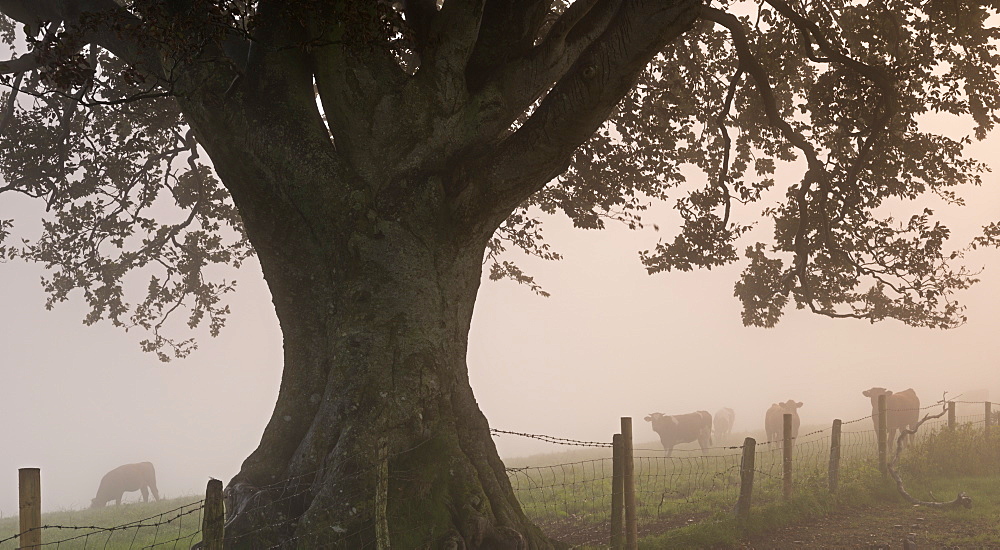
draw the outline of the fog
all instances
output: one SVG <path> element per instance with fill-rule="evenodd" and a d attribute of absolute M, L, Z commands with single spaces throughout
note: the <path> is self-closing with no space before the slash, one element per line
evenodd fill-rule
<path fill-rule="evenodd" d="M 871 407 L 861 391 L 872 386 L 915 390 L 926 405 L 942 394 L 987 387 L 999 402 L 1000 250 L 978 250 L 967 255 L 966 265 L 984 269 L 980 283 L 957 297 L 967 306 L 968 324 L 952 331 L 908 328 L 896 321 L 833 320 L 790 308 L 776 329 L 743 328 L 733 286 L 743 264 L 713 270 L 647 276 L 636 252 L 653 246 L 660 235 L 650 230 L 634 233 L 618 226 L 600 232 L 575 230 L 563 219 L 551 219 L 545 226 L 546 238 L 566 259 L 550 263 L 528 258 L 518 263 L 553 296 L 544 299 L 513 283 L 484 281 L 475 310 L 468 358 L 471 380 L 480 405 L 494 428 L 576 439 L 610 441 L 622 415 L 634 417 L 637 442 L 657 439 L 642 417 L 654 411 L 670 414 L 730 407 L 736 410 L 736 431 L 762 428 L 764 411 L 773 401 L 793 399 L 805 402 L 799 412 L 805 425 L 866 416 Z M 17 512 L 17 467 L 41 467 L 45 511 L 88 506 L 103 473 L 121 464 L 147 460 L 155 463 L 161 495 L 173 497 L 201 492 L 210 476 L 228 481 L 257 443 L 275 402 L 281 368 L 281 336 L 258 265 L 250 261 L 237 274 L 239 289 L 230 299 L 233 314 L 219 338 L 200 337 L 200 348 L 187 359 L 164 364 L 138 349 L 142 333 L 127 333 L 104 324 L 88 327 L 81 323 L 86 309 L 78 299 L 45 311 L 39 266 L 13 262 L 0 265 L 0 347 L 3 351 L 0 402 L 5 420 L 0 429 L 0 515 L 9 516 Z M 940 213 L 954 230 L 954 245 L 962 246 L 987 222 L 1000 219 L 1000 180 L 988 173 L 984 187 L 960 190 L 970 205 Z M 502 458 L 563 450 L 535 440 L 502 435 L 495 439 Z M 0 219 L 36 212 L 37 205 L 2 197 Z M 1000 143 L 997 136 L 973 146 L 972 155 L 987 159 Z M 659 205 L 645 217 L 650 223 L 672 218 L 671 205 Z M 768 240 L 770 227 L 765 224 L 750 239 Z M 751 205 L 744 215 L 756 216 L 765 205 Z M 910 203 L 899 214 L 916 210 Z"/>

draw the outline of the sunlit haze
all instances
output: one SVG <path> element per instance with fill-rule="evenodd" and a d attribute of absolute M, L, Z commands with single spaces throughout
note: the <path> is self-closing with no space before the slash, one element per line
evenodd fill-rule
<path fill-rule="evenodd" d="M 871 404 L 860 392 L 870 387 L 914 388 L 924 403 L 972 389 L 988 388 L 994 399 L 1000 396 L 1000 297 L 1000 250 L 977 250 L 967 254 L 966 265 L 983 271 L 980 283 L 957 297 L 967 306 L 968 324 L 952 331 L 909 328 L 894 320 L 880 323 L 828 319 L 791 308 L 775 329 L 744 328 L 732 289 L 742 264 L 714 270 L 647 276 L 636 252 L 654 246 L 657 238 L 671 238 L 672 204 L 656 205 L 644 218 L 662 229 L 633 232 L 616 225 L 605 231 L 576 231 L 565 219 L 549 219 L 544 228 L 546 239 L 566 259 L 552 263 L 512 257 L 553 296 L 544 299 L 511 282 L 482 282 L 473 322 L 468 360 L 472 385 L 493 428 L 585 440 L 610 441 L 622 415 L 634 417 L 637 442 L 657 440 L 643 416 L 654 411 L 673 414 L 732 407 L 736 412 L 736 430 L 760 430 L 766 408 L 777 400 L 798 399 L 803 424 L 827 424 L 834 418 L 850 419 L 867 415 Z M 89 505 L 103 473 L 121 464 L 148 460 L 155 463 L 161 495 L 173 497 L 201 492 L 210 476 L 228 481 L 257 443 L 276 400 L 282 360 L 281 337 L 266 286 L 254 261 L 235 274 L 240 287 L 230 298 L 233 313 L 219 338 L 200 334 L 200 348 L 187 359 L 164 364 L 138 349 L 142 333 L 121 331 L 106 324 L 83 326 L 84 305 L 76 299 L 45 312 L 40 266 L 13 262 L 0 266 L 0 345 L 3 351 L 0 402 L 6 420 L 0 428 L 0 513 L 4 518 L 17 513 L 17 468 L 41 467 L 44 507 L 47 511 Z M 982 187 L 961 189 L 968 206 L 941 208 L 940 215 L 954 230 L 953 246 L 964 247 L 984 224 L 1000 219 L 1000 180 L 991 172 Z M 557 451 L 551 444 L 509 436 L 494 439 L 503 458 Z M 0 203 L 0 218 L 15 218 L 25 235 L 35 226 L 38 204 L 5 198 Z M 1000 141 L 996 135 L 970 148 L 973 155 L 995 163 Z M 925 206 L 940 207 L 932 198 L 892 213 L 905 217 Z M 743 243 L 770 239 L 766 223 Z M 764 204 L 744 208 L 744 217 L 758 216 Z"/>

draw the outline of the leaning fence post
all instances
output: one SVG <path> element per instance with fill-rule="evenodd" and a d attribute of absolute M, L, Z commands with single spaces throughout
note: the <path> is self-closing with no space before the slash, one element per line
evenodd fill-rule
<path fill-rule="evenodd" d="M 623 481 L 624 463 L 622 434 L 613 434 L 612 493 L 611 516 L 611 538 L 610 543 L 613 550 L 621 550 L 624 546 L 624 497 L 623 492 L 624 486 Z"/>
<path fill-rule="evenodd" d="M 621 431 L 623 446 L 623 485 L 626 549 L 633 550 L 637 548 L 637 527 L 634 473 L 634 461 L 632 429 L 632 417 L 621 417 Z"/>
<path fill-rule="evenodd" d="M 833 422 L 831 434 L 831 443 L 829 465 L 829 489 L 831 493 L 836 493 L 838 488 L 839 478 L 839 469 L 841 449 L 841 435 L 842 421 L 836 418 Z"/>
<path fill-rule="evenodd" d="M 20 549 L 38 548 L 42 545 L 41 515 L 40 468 L 19 468 L 19 497 Z"/>
<path fill-rule="evenodd" d="M 792 495 L 792 454 L 793 450 L 792 435 L 792 415 L 786 412 L 783 417 L 783 495 L 786 500 L 790 499 Z"/>
<path fill-rule="evenodd" d="M 225 515 L 223 501 L 223 484 L 221 480 L 215 479 L 210 479 L 207 485 L 202 530 L 203 550 L 223 550 Z"/>
<path fill-rule="evenodd" d="M 887 423 L 887 413 L 886 394 L 878 395 L 877 407 L 878 405 L 878 421 L 877 426 L 878 448 L 878 467 L 884 478 L 888 475 L 887 460 L 887 440 L 888 436 Z"/>
<path fill-rule="evenodd" d="M 955 401 L 948 401 L 947 405 L 948 417 L 948 429 L 954 429 L 956 424 L 956 418 Z"/>
<path fill-rule="evenodd" d="M 985 404 L 985 414 L 984 431 L 987 438 L 990 434 L 991 424 L 992 419 L 991 402 L 987 401 Z"/>
<path fill-rule="evenodd" d="M 736 508 L 736 513 L 737 519 L 746 523 L 749 519 L 755 468 L 755 452 L 756 440 L 750 437 L 746 437 L 744 443 L 740 471 L 740 492 Z"/>

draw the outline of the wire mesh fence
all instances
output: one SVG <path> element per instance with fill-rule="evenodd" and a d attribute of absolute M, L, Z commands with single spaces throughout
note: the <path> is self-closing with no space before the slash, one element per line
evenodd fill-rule
<path fill-rule="evenodd" d="M 328 547 L 375 548 L 391 528 L 393 537 L 424 537 L 427 526 L 406 523 L 401 517 L 420 502 L 388 505 L 377 496 L 404 482 L 412 482 L 415 473 L 399 467 L 390 472 L 386 466 L 392 457 L 387 455 L 364 466 L 338 472 L 339 493 L 318 481 L 330 466 L 257 488 L 236 482 L 227 489 L 226 509 L 227 531 L 238 520 L 254 527 L 234 529 L 235 535 L 253 543 L 253 548 Z M 635 509 L 639 536 L 658 534 L 681 526 L 732 519 L 740 493 L 744 445 L 718 446 L 705 449 L 675 449 L 672 457 L 649 445 L 633 449 Z M 559 445 L 583 448 L 590 457 L 558 464 L 506 468 L 506 475 L 523 512 L 550 537 L 572 545 L 608 546 L 613 520 L 611 506 L 615 480 L 611 444 L 492 429 L 493 435 L 528 437 Z M 789 470 L 793 491 L 828 487 L 831 468 L 877 467 L 880 440 L 871 415 L 841 423 L 839 433 L 832 428 L 817 429 L 792 438 L 791 461 L 787 462 L 784 441 L 760 442 L 755 445 L 752 489 L 754 502 L 778 502 L 786 489 Z M 200 543 L 205 500 L 199 500 L 147 517 L 114 525 L 42 525 L 44 539 L 39 549 L 87 549 L 190 548 Z M 951 425 L 947 415 L 924 423 L 911 443 L 917 453 L 927 442 L 963 430 L 983 430 L 988 425 L 985 403 L 970 402 L 962 415 L 955 415 Z M 0 524 L 0 550 L 20 548 L 18 534 Z M 919 409 L 921 414 L 943 410 L 941 403 Z M 964 453 L 993 451 L 973 448 L 956 450 Z M 371 486 L 381 487 L 373 496 Z M 363 526 L 347 530 L 343 525 Z"/>
<path fill-rule="evenodd" d="M 47 550 L 74 550 L 105 549 L 109 550 L 134 549 L 189 549 L 201 540 L 202 512 L 204 508 L 204 500 L 200 500 L 143 518 L 114 525 L 63 525 L 45 524 L 38 528 L 44 537 L 40 545 L 29 547 Z M 21 537 L 27 533 L 14 533 L 0 538 L 0 550 L 11 550 L 22 548 Z"/>
<path fill-rule="evenodd" d="M 739 494 L 742 445 L 705 449 L 675 449 L 681 456 L 664 456 L 664 451 L 650 448 L 636 449 L 634 478 L 639 536 L 661 533 L 674 528 L 732 517 Z M 613 466 L 609 458 L 534 468 L 526 467 L 507 469 L 526 514 L 534 520 L 552 537 L 572 545 L 607 546 L 610 540 L 611 482 Z M 834 440 L 831 426 L 793 437 L 791 475 L 793 491 L 827 489 L 830 483 L 831 449 Z M 841 423 L 837 456 L 837 468 L 856 470 L 866 467 L 875 470 L 879 465 L 879 437 L 874 418 L 870 415 Z M 781 501 L 785 479 L 783 441 L 762 441 L 755 445 L 754 462 L 753 500 L 759 502 Z M 926 421 L 908 444 L 919 445 L 949 429 L 948 416 Z M 953 428 L 981 430 L 987 425 L 984 402 L 969 402 L 984 412 L 956 415 Z M 937 403 L 916 409 L 921 415 L 940 412 L 944 404 Z M 887 461 L 895 443 L 886 438 Z M 590 446 L 608 445 L 577 441 Z"/>
<path fill-rule="evenodd" d="M 607 540 L 610 535 L 612 476 L 612 459 L 608 457 L 552 466 L 508 468 L 507 473 L 515 494 L 525 514 L 547 533 L 571 544 L 589 544 Z"/>

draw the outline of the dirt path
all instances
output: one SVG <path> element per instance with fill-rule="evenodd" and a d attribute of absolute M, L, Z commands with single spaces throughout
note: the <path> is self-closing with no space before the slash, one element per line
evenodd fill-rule
<path fill-rule="evenodd" d="M 748 550 L 795 548 L 822 549 L 902 549 L 904 540 L 908 538 L 920 548 L 1000 549 L 1000 518 L 962 517 L 953 512 L 928 508 L 886 504 L 833 515 L 805 524 L 787 527 L 771 533 L 754 537 L 741 548 Z"/>

